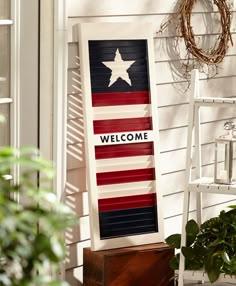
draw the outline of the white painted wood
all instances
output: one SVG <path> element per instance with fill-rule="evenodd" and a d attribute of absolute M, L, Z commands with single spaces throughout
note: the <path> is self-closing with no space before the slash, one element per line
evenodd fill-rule
<path fill-rule="evenodd" d="M 76 144 L 69 145 L 68 144 L 66 153 L 67 157 L 67 170 L 75 169 L 83 167 L 85 167 L 85 148 L 84 143 L 78 143 Z"/>
<path fill-rule="evenodd" d="M 70 17 L 79 16 L 83 17 L 92 16 L 100 16 L 111 15 L 116 16 L 114 15 L 139 14 L 143 15 L 145 14 L 158 13 L 161 9 L 163 13 L 165 7 L 168 11 L 173 4 L 167 0 L 167 6 L 165 0 L 165 5 L 163 5 L 159 2 L 155 3 L 151 1 L 145 0 L 144 1 L 140 0 L 133 0 L 132 2 L 128 2 L 124 0 L 122 0 L 118 3 L 113 0 L 103 0 L 102 2 L 98 0 L 93 1 L 83 0 L 79 3 L 75 0 L 71 0 L 69 4 L 70 4 L 68 8 L 68 13 Z"/>
<path fill-rule="evenodd" d="M 183 38 L 178 38 L 179 51 L 180 53 L 179 55 L 174 48 L 176 44 L 176 37 L 154 37 L 154 52 L 155 62 L 173 61 L 177 61 L 181 59 L 184 60 L 186 55 L 186 50 Z M 79 63 L 78 48 L 77 42 L 72 41 L 68 43 L 68 51 L 69 49 L 68 58 L 68 68 L 78 68 L 80 67 Z M 210 45 L 220 36 L 219 32 L 214 34 L 206 35 L 198 35 L 196 36 L 200 46 L 205 50 L 210 47 Z M 236 49 L 235 45 L 233 46 L 229 46 L 229 48 L 227 51 L 227 56 L 236 55 Z M 232 37 L 234 43 L 236 39 L 236 34 L 233 32 Z"/>
<path fill-rule="evenodd" d="M 207 275 L 204 271 L 184 271 L 184 279 L 189 280 L 204 281 L 208 282 L 209 280 L 208 276 Z M 218 280 L 216 281 L 219 282 L 230 283 L 234 283 L 236 279 L 236 276 L 233 276 L 221 274 Z"/>
<path fill-rule="evenodd" d="M 40 13 L 41 17 L 40 26 L 40 81 L 40 100 L 39 104 L 40 120 L 39 129 L 40 150 L 42 155 L 45 159 L 52 160 L 53 156 L 53 140 L 52 136 L 53 132 L 53 118 L 52 114 L 53 106 L 53 73 L 53 55 L 54 49 L 53 32 L 53 23 L 54 15 L 53 4 L 54 0 L 40 0 Z"/>
<path fill-rule="evenodd" d="M 181 233 L 182 213 L 182 212 L 177 215 L 166 218 L 164 222 L 165 222 L 165 237 L 167 237 L 175 233 Z M 224 203 L 211 206 L 209 206 L 203 209 L 203 221 L 207 221 L 206 220 L 219 215 L 220 211 L 225 210 L 230 210 L 227 208 L 229 205 L 230 204 L 235 204 L 236 202 L 236 200 L 235 200 L 231 202 L 224 202 Z M 189 219 L 196 219 L 196 213 L 195 211 L 191 211 L 189 214 Z"/>
<path fill-rule="evenodd" d="M 199 86 L 198 76 L 198 70 L 194 70 L 192 73 L 191 82 L 191 94 L 189 108 L 188 132 L 187 142 L 186 163 L 185 188 L 184 192 L 183 215 L 182 223 L 181 242 L 181 247 L 186 245 L 186 233 L 185 226 L 187 222 L 189 217 L 189 213 L 190 195 L 188 191 L 188 185 L 192 178 L 191 168 L 192 168 L 193 152 L 192 148 L 193 144 L 194 118 L 195 120 L 196 118 L 194 113 L 196 112 L 194 105 L 194 98 L 199 96 L 198 90 Z M 184 279 L 183 274 L 185 266 L 185 262 L 184 257 L 182 253 L 180 253 L 179 272 L 179 276 L 178 280 L 179 282 L 179 286 L 183 286 L 183 283 Z"/>
<path fill-rule="evenodd" d="M 163 204 L 164 202 L 165 207 L 163 211 L 164 217 L 165 219 L 173 216 L 177 216 L 181 214 L 182 214 L 183 210 L 184 192 L 178 192 L 180 193 L 172 194 L 167 196 L 165 195 L 163 199 Z M 202 204 L 202 211 L 207 208 L 215 205 L 219 205 L 224 203 L 228 203 L 228 205 L 232 205 L 231 201 L 235 201 L 235 192 L 230 193 L 226 191 L 220 193 L 219 191 L 217 195 L 212 195 L 213 192 L 204 192 L 203 190 L 202 197 L 203 197 Z M 197 210 L 196 202 L 196 198 L 197 192 L 198 191 L 192 190 L 190 197 L 189 212 L 192 212 Z"/>
<path fill-rule="evenodd" d="M 94 110 L 94 120 L 106 119 L 121 118 L 119 119 L 126 118 L 143 117 L 147 117 L 151 116 L 150 109 L 150 105 L 148 104 L 141 104 L 137 105 L 116 106 L 104 107 L 95 107 Z"/>
<path fill-rule="evenodd" d="M 160 130 L 160 143 L 161 141 L 160 148 L 162 153 L 174 150 L 178 150 L 186 147 L 187 124 L 179 127 L 167 128 Z M 222 133 L 223 125 L 227 119 L 223 120 L 209 122 L 201 125 L 202 133 L 202 144 L 206 144 L 214 141 L 217 136 Z M 84 143 L 84 132 L 82 128 L 82 121 L 79 119 L 75 119 L 73 120 L 69 120 L 67 126 L 67 139 L 68 145 L 73 145 L 79 143 Z"/>
<path fill-rule="evenodd" d="M 66 229 L 64 237 L 65 237 L 65 241 L 67 245 L 73 244 L 74 243 L 78 241 L 84 241 L 90 239 L 90 234 L 89 217 L 87 216 L 83 217 L 80 217 L 79 222 L 79 224 L 71 228 Z"/>
<path fill-rule="evenodd" d="M 0 98 L 0 104 L 12 103 L 13 101 L 13 99 L 11 98 Z"/>
<path fill-rule="evenodd" d="M 165 218 L 181 214 L 182 213 L 183 195 L 183 185 L 184 172 L 178 172 L 178 173 L 169 174 L 162 177 L 163 185 L 164 186 L 163 191 L 164 196 L 163 199 L 163 204 L 165 207 L 163 210 L 163 214 Z M 154 185 L 152 181 L 135 183 L 121 184 L 115 186 L 100 186 L 98 189 L 98 194 L 99 198 L 112 197 L 114 192 L 116 192 L 116 196 L 120 196 L 132 194 L 132 192 L 143 193 L 148 193 L 153 191 Z M 66 203 L 79 217 L 88 215 L 88 192 L 75 192 L 66 196 L 65 201 Z M 204 194 L 203 208 L 218 204 L 234 199 L 233 194 L 229 195 L 227 191 L 226 193 L 222 193 L 214 196 L 208 194 Z M 190 203 L 190 212 L 196 209 L 195 201 L 191 200 L 194 201 Z M 170 187 L 166 182 L 166 180 L 172 181 L 173 185 L 177 185 L 176 188 Z M 81 183 L 83 177 L 77 170 L 76 174 L 79 178 Z M 183 178 L 179 179 L 177 175 L 181 174 L 183 173 Z M 172 190 L 176 190 L 175 194 Z M 179 191 L 177 190 L 179 185 Z M 167 190 L 170 188 L 170 191 Z"/>
<path fill-rule="evenodd" d="M 10 144 L 15 148 L 19 148 L 20 144 L 20 100 L 19 102 L 20 96 L 20 84 L 19 86 L 20 78 L 20 20 L 20 14 L 19 12 L 20 8 L 19 1 L 16 0 L 11 2 L 11 16 L 15 24 L 11 26 L 11 64 L 10 68 L 11 72 L 11 81 L 10 85 L 11 91 L 11 97 L 14 104 L 10 104 L 10 112 L 11 116 L 10 121 Z M 13 170 L 14 183 L 17 183 L 19 180 L 19 166 L 15 166 Z M 17 194 L 17 201 L 19 201 L 19 197 Z"/>
<path fill-rule="evenodd" d="M 191 94 L 189 107 L 190 109 L 189 115 L 188 138 L 186 160 L 186 176 L 184 196 L 184 200 L 182 224 L 181 243 L 181 247 L 186 246 L 186 233 L 185 226 L 188 220 L 190 209 L 190 191 L 194 191 L 196 198 L 196 205 L 197 221 L 200 225 L 202 221 L 202 213 L 203 209 L 202 202 L 202 193 L 230 194 L 235 195 L 236 186 L 230 185 L 214 184 L 212 178 L 204 178 L 201 173 L 202 167 L 201 159 L 202 157 L 201 150 L 200 107 L 207 105 L 208 107 L 223 106 L 231 106 L 235 105 L 235 99 L 217 98 L 201 98 L 200 94 L 199 79 L 199 75 L 198 70 L 193 70 L 191 84 Z M 179 286 L 183 286 L 186 279 L 193 280 L 208 281 L 207 275 L 204 275 L 203 271 L 197 273 L 188 271 L 185 270 L 185 259 L 182 253 L 180 254 L 179 277 L 178 282 Z M 192 134 L 194 129 L 195 135 L 196 170 L 196 175 L 197 179 L 193 181 L 192 176 L 191 165 L 193 161 L 192 151 L 193 153 Z M 230 277 L 230 281 L 228 276 L 225 275 L 220 277 L 218 281 L 229 282 L 235 282 L 236 277 Z"/>
<path fill-rule="evenodd" d="M 199 192 L 205 192 L 219 194 L 225 194 L 225 195 L 229 194 L 236 195 L 236 185 L 231 185 L 215 184 L 214 182 L 214 178 L 212 177 L 203 177 L 196 180 L 195 180 L 189 184 L 189 189 L 190 191 Z"/>
<path fill-rule="evenodd" d="M 0 19 L 0 26 L 11 25 L 13 24 L 13 20 L 9 19 Z"/>
<path fill-rule="evenodd" d="M 70 0 L 68 7 L 68 13 L 69 17 L 78 17 L 76 16 L 85 17 L 90 16 L 123 15 L 131 14 L 132 15 L 138 14 L 142 15 L 149 14 L 163 14 L 170 13 L 176 11 L 176 3 L 170 0 L 166 0 L 165 2 L 160 2 L 162 1 L 155 2 L 147 0 L 132 0 L 132 2 L 128 2 L 124 0 L 120 0 L 119 5 L 116 0 L 103 0 L 102 2 L 98 0 L 82 0 L 79 2 L 75 0 Z M 198 1 L 194 8 L 194 12 L 198 12 L 202 11 L 209 12 L 215 11 L 210 7 L 206 5 L 201 5 L 201 1 L 199 4 Z"/>
<path fill-rule="evenodd" d="M 170 84 L 182 83 L 185 82 L 184 91 L 186 91 L 189 84 L 186 86 L 186 82 L 188 83 L 184 74 L 183 73 L 182 65 L 184 64 L 184 61 L 174 61 L 168 60 L 170 61 L 159 61 L 155 63 L 155 72 L 158 76 L 154 79 L 157 85 Z M 236 62 L 236 55 L 230 56 L 225 56 L 224 63 L 219 65 L 219 71 L 216 75 L 216 71 L 213 67 L 210 75 L 214 76 L 215 79 L 223 77 L 231 77 L 234 73 L 234 66 Z M 68 75 L 68 85 L 70 89 L 68 92 L 71 93 L 81 93 L 81 81 L 79 72 L 79 68 L 70 68 Z M 200 73 L 200 80 L 207 80 L 207 73 Z M 228 94 L 228 96 L 232 96 L 235 94 Z M 203 97 L 207 95 L 202 94 Z"/>
<path fill-rule="evenodd" d="M 89 57 L 88 50 L 88 40 L 131 39 L 147 39 L 148 56 L 150 63 L 153 63 L 154 56 L 153 53 L 153 40 L 151 26 L 149 25 L 141 25 L 139 24 L 131 25 L 116 23 L 111 25 L 103 24 L 94 26 L 92 23 L 78 25 L 79 33 L 79 43 L 81 71 L 82 85 L 84 105 L 85 117 L 85 127 L 87 143 L 85 144 L 86 148 L 86 152 L 88 172 L 88 184 L 90 199 L 90 219 L 92 238 L 92 249 L 97 250 L 127 246 L 145 244 L 151 243 L 159 241 L 163 241 L 163 232 L 162 215 L 159 210 L 161 205 L 161 197 L 160 190 L 155 189 L 157 193 L 158 209 L 158 214 L 157 218 L 158 224 L 158 232 L 152 233 L 147 233 L 144 235 L 132 235 L 125 238 L 119 237 L 102 240 L 99 233 L 98 208 L 97 200 L 98 200 L 96 176 L 95 155 L 94 147 L 97 143 L 93 133 L 93 112 L 91 100 L 91 94 L 90 73 L 88 61 Z M 149 64 L 149 68 L 150 88 L 152 105 L 148 107 L 151 109 L 153 129 L 158 132 L 157 106 L 156 99 L 153 95 L 155 91 L 154 72 L 153 65 Z M 159 182 L 160 169 L 159 168 L 159 148 L 158 141 L 155 137 L 153 138 L 148 138 L 149 142 L 152 139 L 154 144 L 155 170 L 155 176 Z M 94 27 L 98 28 L 96 31 Z"/>
<path fill-rule="evenodd" d="M 66 205 L 70 207 L 74 214 L 75 213 L 77 216 L 82 217 L 87 216 L 89 215 L 88 202 L 88 192 L 86 191 L 82 192 L 78 192 L 68 195 L 65 197 L 65 201 Z"/>
<path fill-rule="evenodd" d="M 79 15 L 76 17 L 72 17 L 68 19 L 68 41 L 70 42 L 78 40 L 78 37 L 72 36 L 73 32 L 73 28 L 76 24 L 84 22 L 91 23 L 100 23 L 123 22 L 128 23 L 132 22 L 139 23 L 152 23 L 154 30 L 153 29 L 154 34 L 152 35 L 159 37 L 170 37 L 176 36 L 176 29 L 171 26 L 162 33 L 159 32 L 162 24 L 164 23 L 168 16 L 168 13 L 165 12 L 164 14 L 151 14 L 135 15 L 137 14 L 129 15 L 113 15 L 100 16 L 94 17 L 87 15 L 87 17 L 79 17 Z M 199 14 L 201 15 L 196 14 L 192 19 L 192 23 L 194 30 L 196 36 L 201 35 L 209 35 L 221 32 L 219 22 L 216 18 L 211 23 L 211 18 L 206 19 L 207 15 L 209 17 L 210 14 Z M 235 17 L 232 17 L 231 31 L 234 33 L 236 30 L 236 24 Z M 208 24 L 210 20 L 210 25 L 205 25 L 206 21 Z M 232 13 L 235 15 L 235 12 Z"/>
<path fill-rule="evenodd" d="M 72 144 L 71 145 L 79 143 L 83 143 L 84 141 L 84 123 L 82 118 L 76 118 L 75 120 L 73 119 L 69 119 L 67 122 L 67 143 L 68 145 Z"/>
<path fill-rule="evenodd" d="M 96 161 L 96 168 L 97 172 L 108 172 L 124 170 L 142 169 L 145 168 L 151 168 L 155 167 L 154 156 L 150 155 L 148 156 L 144 156 L 130 157 L 129 159 L 125 161 L 124 158 L 123 158 L 101 159 Z"/>
<path fill-rule="evenodd" d="M 147 188 L 138 189 L 134 189 L 122 190 L 121 192 L 119 189 L 117 193 L 117 191 L 103 192 L 98 194 L 99 199 L 110 198 L 120 197 L 136 195 L 150 194 L 155 192 L 155 190 L 154 188 L 150 188 L 146 187 Z"/>
<path fill-rule="evenodd" d="M 203 98 L 196 99 L 195 102 L 197 106 L 216 106 L 227 107 L 231 108 L 234 104 L 236 107 L 236 97 L 228 98 L 218 98 L 202 97 Z"/>
<path fill-rule="evenodd" d="M 66 182 L 66 135 L 67 127 L 66 129 L 67 111 L 67 102 L 65 96 L 67 89 L 67 41 L 67 35 L 66 31 L 67 27 L 67 17 L 66 0 L 53 0 L 53 9 L 54 13 L 53 18 L 53 57 L 53 117 L 53 154 L 52 154 L 55 165 L 55 170 L 54 187 L 59 201 L 64 201 Z M 65 263 L 63 262 L 60 266 L 60 276 L 63 280 L 65 276 Z"/>
<path fill-rule="evenodd" d="M 79 267 L 78 267 L 70 269 L 67 270 L 65 276 L 65 280 L 70 284 L 68 285 L 78 286 L 82 286 L 83 278 L 83 267 L 81 266 Z"/>
<path fill-rule="evenodd" d="M 18 61 L 18 72 L 16 79 L 20 94 L 19 95 L 18 101 L 20 113 L 20 118 L 18 118 L 20 145 L 24 145 L 38 147 L 38 96 L 39 98 L 38 89 L 39 64 L 38 60 L 39 52 L 38 47 L 39 43 L 38 34 L 39 14 L 38 7 L 38 0 L 25 0 L 23 1 L 16 1 L 19 10 L 18 21 L 16 24 L 18 31 L 16 52 L 19 56 Z M 16 25 L 12 25 L 13 28 Z"/>
<path fill-rule="evenodd" d="M 69 269 L 84 265 L 83 264 L 83 248 L 86 247 L 90 247 L 91 245 L 91 244 L 90 240 L 86 240 L 84 241 L 78 242 L 71 245 L 67 246 L 68 252 L 67 251 L 67 256 L 65 261 L 65 265 L 66 269 Z"/>
<path fill-rule="evenodd" d="M 183 66 L 184 61 L 169 61 L 165 62 L 157 62 L 155 66 L 156 70 L 156 74 L 158 74 L 157 80 L 156 82 L 157 84 L 170 83 L 178 81 L 186 81 L 186 77 L 184 76 L 183 71 L 182 64 Z M 236 61 L 236 56 L 234 55 L 232 56 L 226 56 L 224 60 L 224 62 L 219 65 L 219 73 L 215 74 L 216 72 L 215 68 L 210 69 L 210 75 L 217 77 L 228 76 L 234 75 L 234 69 Z M 200 79 L 206 79 L 208 76 L 204 73 L 200 73 Z M 232 94 L 227 95 L 232 97 Z M 203 93 L 202 96 L 206 96 Z"/>
<path fill-rule="evenodd" d="M 89 0 L 84 3 L 74 0 L 69 0 L 68 4 L 73 10 L 73 16 L 68 19 L 69 64 L 68 79 L 68 103 L 70 107 L 68 111 L 70 130 L 67 143 L 74 144 L 83 142 L 82 122 L 77 121 L 82 118 L 82 104 L 81 87 L 79 75 L 79 54 L 77 44 L 78 37 L 72 38 L 73 25 L 83 22 L 97 23 L 126 22 L 144 23 L 151 21 L 154 25 L 154 44 L 155 60 L 158 67 L 155 80 L 157 84 L 156 88 L 157 104 L 160 108 L 158 111 L 160 120 L 160 139 L 161 161 L 165 161 L 165 169 L 162 178 L 162 187 L 164 195 L 165 217 L 165 236 L 181 231 L 181 219 L 185 172 L 184 160 L 186 152 L 186 141 L 188 118 L 189 91 L 185 92 L 189 82 L 179 77 L 174 77 L 170 70 L 179 72 L 180 62 L 176 53 L 173 49 L 173 36 L 175 32 L 171 27 L 162 34 L 156 34 L 163 22 L 172 11 L 173 1 L 167 0 L 161 4 L 151 1 L 146 5 L 147 0 L 141 2 L 145 7 L 139 15 L 134 12 L 139 10 L 135 5 L 137 0 L 129 2 L 127 7 L 122 5 L 115 11 L 116 6 L 104 1 L 96 5 Z M 236 95 L 235 73 L 230 61 L 235 54 L 235 45 L 229 48 L 226 61 L 223 62 L 216 78 L 208 79 L 203 77 L 200 81 L 200 86 L 203 96 L 223 97 L 227 95 Z M 234 117 L 235 110 L 229 111 L 223 108 L 212 108 L 210 114 L 202 115 L 205 123 L 201 125 L 202 143 L 205 144 L 213 141 L 220 132 L 225 119 Z M 205 23 L 211 23 L 210 14 L 205 13 L 206 22 L 202 21 L 204 15 L 194 16 L 193 21 L 193 28 L 199 42 L 208 40 L 210 45 L 218 35 L 218 25 L 206 28 Z M 217 215 L 224 207 L 228 205 L 227 200 L 233 195 L 219 195 L 204 194 L 203 220 L 212 215 Z M 66 193 L 70 194 L 86 190 L 85 171 L 85 166 L 78 169 L 74 163 L 74 169 L 68 170 L 69 181 Z M 202 166 L 203 176 L 213 176 L 213 164 Z M 195 201 L 190 199 L 190 218 L 195 218 Z M 203 164 L 206 163 L 208 153 L 211 149 L 210 145 L 203 148 Z M 185 48 L 181 39 L 180 43 L 181 57 L 185 56 Z M 235 39 L 235 16 L 231 28 Z M 176 161 L 181 161 L 173 167 L 167 167 Z M 66 271 L 73 276 L 73 267 Z M 214 158 L 211 151 L 209 155 L 210 162 Z M 201 10 L 197 7 L 194 7 L 194 13 Z M 73 279 L 73 285 L 77 285 L 78 280 Z M 154 10 L 161 6 L 164 11 Z M 148 5 L 155 6 L 155 8 L 149 10 Z M 193 180 L 196 178 L 193 169 Z M 191 197 L 195 197 L 192 192 Z M 211 207 L 212 204 L 217 206 Z M 200 20 L 200 24 L 196 23 Z"/>
<path fill-rule="evenodd" d="M 169 106 L 164 108 L 160 108 L 159 110 L 160 124 L 159 126 L 161 130 L 180 127 L 189 125 L 188 124 L 188 115 L 189 109 L 188 104 L 182 104 L 184 105 L 179 105 Z M 213 108 L 207 109 L 202 109 L 202 113 L 201 117 L 202 119 L 202 123 L 206 123 L 224 119 L 233 118 L 235 117 L 235 113 L 234 108 L 224 108 L 217 107 Z"/>
<path fill-rule="evenodd" d="M 81 167 L 83 168 L 77 168 L 69 170 L 67 170 L 67 176 L 65 190 L 65 195 L 69 195 L 86 191 L 86 171 L 85 167 Z"/>

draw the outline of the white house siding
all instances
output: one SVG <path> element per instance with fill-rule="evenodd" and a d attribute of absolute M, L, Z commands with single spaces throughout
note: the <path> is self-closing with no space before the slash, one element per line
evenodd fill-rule
<path fill-rule="evenodd" d="M 88 199 L 85 177 L 85 170 L 86 166 L 84 154 L 83 111 L 80 82 L 79 59 L 78 45 L 76 35 L 72 33 L 74 24 L 85 22 L 152 22 L 154 27 L 155 58 L 156 76 L 156 94 L 158 101 L 157 109 L 159 114 L 160 144 L 161 152 L 160 156 L 162 179 L 160 187 L 164 197 L 164 214 L 165 236 L 181 231 L 181 226 L 184 180 L 187 129 L 188 121 L 188 113 L 189 91 L 185 92 L 188 82 L 180 75 L 179 68 L 182 62 L 178 58 L 173 47 L 174 32 L 169 29 L 162 34 L 157 33 L 162 23 L 173 10 L 173 0 L 134 0 L 130 1 L 124 0 L 68 0 L 68 95 L 67 156 L 67 176 L 66 201 L 80 217 L 80 225 L 68 231 L 66 235 L 66 240 L 68 247 L 68 255 L 66 263 L 66 279 L 73 285 L 82 285 L 82 270 L 83 260 L 82 255 L 83 247 L 90 246 Z M 202 151 L 203 175 L 212 176 L 213 168 L 213 142 L 215 137 L 220 134 L 224 121 L 235 117 L 236 111 L 232 108 L 205 108 L 202 113 Z M 209 80 L 205 74 L 201 74 L 201 93 L 206 96 L 224 97 L 236 94 L 236 47 L 230 47 L 223 62 L 220 66 L 218 74 Z M 217 18 L 218 12 L 210 13 L 205 11 L 198 4 L 194 11 L 193 20 L 193 27 L 196 35 L 201 39 L 213 43 L 220 30 L 219 22 Z M 204 219 L 216 214 L 228 205 L 234 203 L 234 196 L 215 195 L 203 195 L 204 214 Z M 234 18 L 231 29 L 235 40 L 236 22 Z M 184 56 L 185 46 L 180 38 L 181 55 Z M 191 198 L 191 216 L 194 215 L 195 205 Z"/>

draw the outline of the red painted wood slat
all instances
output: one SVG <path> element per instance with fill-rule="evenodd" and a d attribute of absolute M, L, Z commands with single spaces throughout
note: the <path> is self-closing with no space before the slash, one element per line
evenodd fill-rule
<path fill-rule="evenodd" d="M 95 107 L 108 106 L 125 105 L 146 104 L 150 104 L 150 96 L 149 91 L 135 91 L 133 92 L 121 92 L 101 93 L 96 93 L 92 94 L 92 106 Z"/>
<path fill-rule="evenodd" d="M 98 173 L 96 174 L 97 180 L 97 184 L 98 186 L 102 185 L 115 184 L 123 183 L 136 182 L 144 181 L 155 180 L 155 168 L 147 168 L 143 169 L 136 169 L 120 171 L 104 172 Z"/>
<path fill-rule="evenodd" d="M 128 209 L 145 207 L 154 206 L 157 204 L 156 199 L 156 195 L 157 194 L 153 193 L 152 194 L 148 194 L 129 196 L 113 198 L 100 199 L 98 200 L 98 204 L 99 212 L 111 211 L 123 209 Z"/>
<path fill-rule="evenodd" d="M 143 143 L 139 143 L 123 144 L 113 145 L 99 146 L 95 146 L 95 155 L 96 159 L 104 159 L 115 158 L 124 157 L 139 156 L 152 155 L 154 154 L 153 143 L 154 142 L 147 142 Z"/>
<path fill-rule="evenodd" d="M 148 130 L 152 130 L 152 118 L 150 117 L 142 117 L 140 118 L 134 118 L 116 119 L 100 120 L 96 120 L 93 122 L 94 128 L 94 134 L 112 133 L 119 132 L 139 131 Z"/>

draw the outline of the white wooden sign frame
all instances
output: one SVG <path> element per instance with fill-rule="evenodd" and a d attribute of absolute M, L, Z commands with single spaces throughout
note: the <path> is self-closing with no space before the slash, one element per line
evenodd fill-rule
<path fill-rule="evenodd" d="M 91 250 L 97 250 L 108 249 L 155 243 L 164 241 L 163 221 L 162 212 L 162 199 L 161 190 L 159 189 L 161 176 L 160 175 L 159 136 L 156 85 L 154 63 L 153 29 L 151 24 L 135 23 L 83 23 L 77 25 L 79 40 L 79 48 L 80 66 L 82 90 L 84 118 L 85 140 L 87 179 L 87 183 L 89 194 L 90 228 L 91 232 Z M 149 90 L 151 98 L 150 111 L 152 119 L 152 131 L 147 132 L 145 139 L 153 142 L 154 150 L 153 160 L 155 167 L 155 176 L 154 187 L 158 202 L 157 215 L 158 231 L 156 232 L 125 236 L 105 239 L 101 239 L 99 227 L 98 204 L 99 194 L 99 185 L 97 187 L 96 174 L 98 166 L 95 159 L 95 146 L 100 144 L 97 137 L 93 132 L 93 126 L 94 114 L 92 104 L 90 72 L 89 55 L 89 41 L 102 40 L 138 40 L 136 39 L 146 40 L 147 45 L 148 61 Z M 115 187 L 112 193 L 116 192 Z"/>

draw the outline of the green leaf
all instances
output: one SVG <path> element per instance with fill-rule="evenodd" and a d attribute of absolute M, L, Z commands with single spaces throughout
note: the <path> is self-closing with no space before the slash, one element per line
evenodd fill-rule
<path fill-rule="evenodd" d="M 185 263 L 187 271 L 188 270 L 198 270 L 203 268 L 203 262 L 199 260 L 190 260 L 186 259 Z"/>
<path fill-rule="evenodd" d="M 190 260 L 192 260 L 196 259 L 197 255 L 197 254 L 193 248 L 189 247 L 182 247 L 181 250 L 184 256 Z"/>
<path fill-rule="evenodd" d="M 178 254 L 174 256 L 173 256 L 169 262 L 170 267 L 174 270 L 177 270 L 179 267 L 179 254 Z"/>
<path fill-rule="evenodd" d="M 220 273 L 219 269 L 214 268 L 212 267 L 208 272 L 207 270 L 207 274 L 209 279 L 211 283 L 214 283 L 219 277 Z"/>
<path fill-rule="evenodd" d="M 210 282 L 212 283 L 216 281 L 218 279 L 221 272 L 221 270 L 223 266 L 224 262 L 222 258 L 222 251 L 215 251 L 212 256 L 210 252 L 206 261 L 205 268 L 209 278 Z"/>
<path fill-rule="evenodd" d="M 180 249 L 181 241 L 181 234 L 174 234 L 172 235 L 171 235 L 165 239 L 165 242 L 170 246 L 177 249 Z"/>
<path fill-rule="evenodd" d="M 186 234 L 186 239 L 187 237 L 186 241 L 186 245 L 188 246 L 191 246 L 194 242 L 196 238 L 196 235 L 192 235 Z"/>
<path fill-rule="evenodd" d="M 200 229 L 199 230 L 199 225 L 197 224 L 195 220 L 189 220 L 187 223 L 185 228 L 186 230 L 187 235 L 193 236 L 193 237 L 197 235 L 198 234 Z"/>
<path fill-rule="evenodd" d="M 60 281 L 55 281 L 52 277 L 45 275 L 45 269 L 48 270 L 48 264 L 56 272 L 60 263 L 64 260 L 65 248 L 61 233 L 66 227 L 74 225 L 78 220 L 64 204 L 58 202 L 56 195 L 51 188 L 52 182 L 51 180 L 53 172 L 52 163 L 48 162 L 41 158 L 38 149 L 24 148 L 20 150 L 8 147 L 0 148 L 0 265 L 0 285 L 8 286 L 33 286 L 40 286 L 44 285 L 57 286 L 68 285 Z M 17 163 L 22 171 L 19 179 L 20 183 L 13 183 L 18 180 L 7 181 L 3 176 L 10 173 Z M 18 204 L 11 195 L 12 193 L 20 194 L 23 204 Z M 40 171 L 39 182 L 36 175 Z M 43 188 L 39 188 L 38 185 L 43 185 Z"/>
<path fill-rule="evenodd" d="M 228 208 L 235 209 L 236 209 L 236 205 L 232 205 L 228 206 Z"/>
<path fill-rule="evenodd" d="M 222 258 L 225 263 L 229 265 L 231 264 L 231 262 L 229 256 L 226 251 L 223 251 L 222 254 Z"/>

